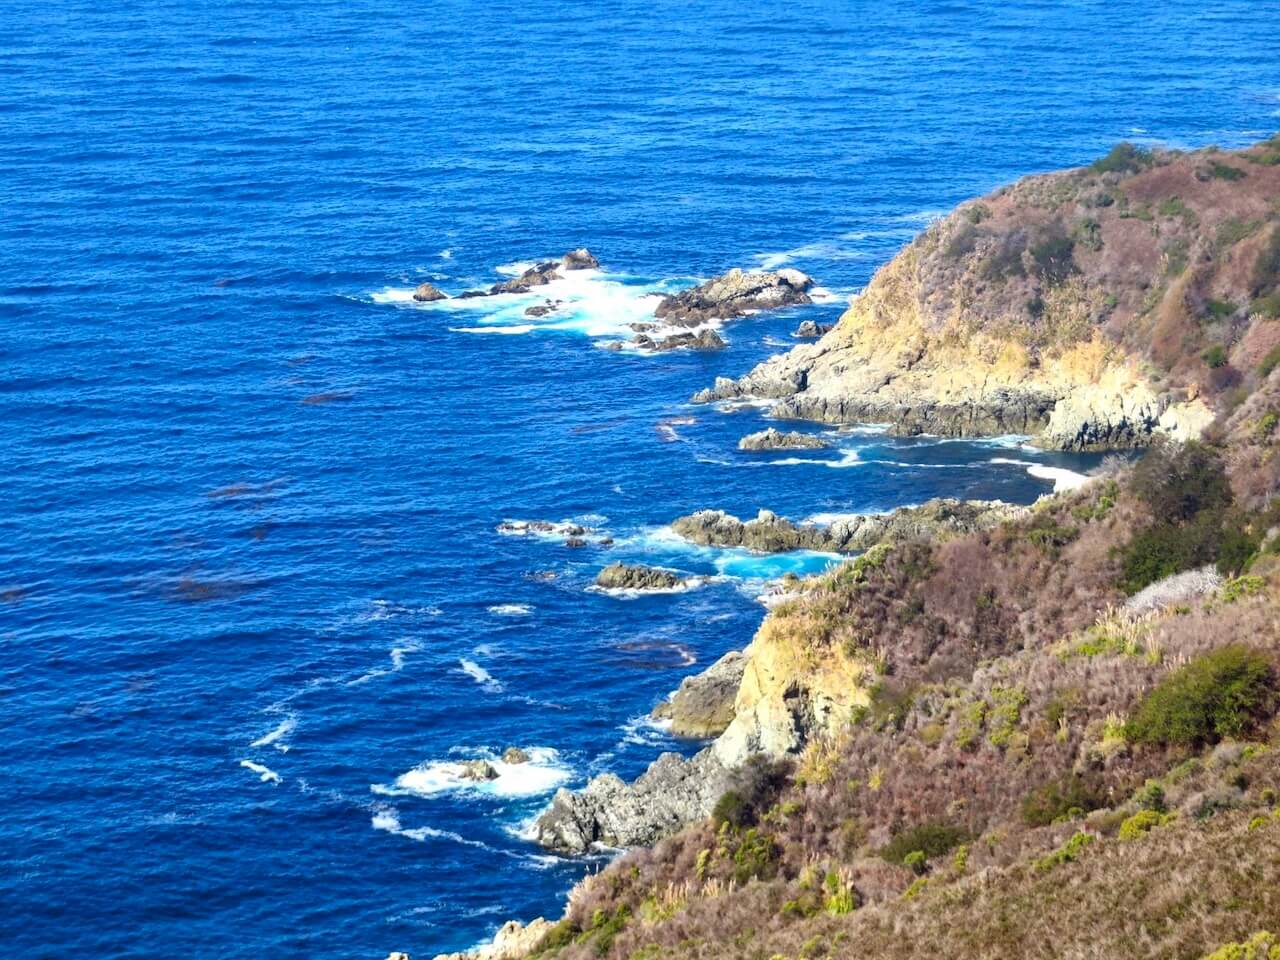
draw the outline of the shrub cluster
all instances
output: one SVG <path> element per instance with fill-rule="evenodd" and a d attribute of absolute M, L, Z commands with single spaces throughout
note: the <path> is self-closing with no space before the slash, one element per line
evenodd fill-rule
<path fill-rule="evenodd" d="M 1242 645 L 1231 645 L 1202 655 L 1164 678 L 1143 700 L 1125 730 L 1126 737 L 1135 742 L 1158 744 L 1200 745 L 1243 734 L 1275 709 L 1275 679 L 1271 664 L 1265 656 Z"/>

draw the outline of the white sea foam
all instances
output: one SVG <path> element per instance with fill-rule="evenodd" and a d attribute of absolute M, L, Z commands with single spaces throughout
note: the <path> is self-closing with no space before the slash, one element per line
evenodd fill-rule
<path fill-rule="evenodd" d="M 1041 479 L 1054 481 L 1054 493 L 1062 493 L 1078 489 L 1090 482 L 1091 478 L 1080 473 L 1063 468 L 1059 468 L 1042 465 L 1033 465 L 1026 470 L 1031 476 Z"/>
<path fill-rule="evenodd" d="M 671 287 L 670 283 L 638 284 L 621 275 L 607 274 L 597 269 L 561 270 L 561 278 L 523 293 L 507 293 L 481 297 L 455 298 L 424 303 L 412 301 L 413 289 L 390 287 L 371 293 L 370 298 L 376 303 L 421 309 L 452 317 L 466 316 L 471 322 L 449 328 L 454 331 L 472 333 L 526 334 L 541 331 L 571 332 L 592 337 L 629 337 L 633 333 L 630 323 L 652 322 L 654 309 L 665 291 Z M 534 320 L 524 313 L 529 307 L 544 305 L 547 301 L 560 302 L 554 311 Z M 499 274 L 516 276 L 534 264 L 520 261 L 497 268 Z"/>
<path fill-rule="evenodd" d="M 362 685 L 380 677 L 398 672 L 403 669 L 406 661 L 406 655 L 417 651 L 421 648 L 418 642 L 411 640 L 406 640 L 390 649 L 389 654 L 390 666 L 371 670 L 354 679 L 347 681 L 345 686 L 353 686 Z"/>
<path fill-rule="evenodd" d="M 491 614 L 497 616 L 526 616 L 532 613 L 533 609 L 531 605 L 520 603 L 506 603 L 488 606 L 487 611 Z"/>
<path fill-rule="evenodd" d="M 240 759 L 239 766 L 259 775 L 260 782 L 282 783 L 282 777 L 277 773 L 264 765 L 248 759 Z"/>
<path fill-rule="evenodd" d="M 479 781 L 466 778 L 464 763 L 453 760 L 439 760 L 427 761 L 401 775 L 390 785 L 374 784 L 370 789 L 376 794 L 388 796 L 408 795 L 426 797 L 452 792 L 511 798 L 532 797 L 552 792 L 572 777 L 574 771 L 562 761 L 558 752 L 550 747 L 533 747 L 526 750 L 530 760 L 522 763 L 507 763 L 492 751 L 477 751 L 499 774 L 495 779 Z"/>
<path fill-rule="evenodd" d="M 502 683 L 494 678 L 488 671 L 473 661 L 465 658 L 460 658 L 459 663 L 461 671 L 472 678 L 488 692 L 500 692 L 504 689 Z"/>
<path fill-rule="evenodd" d="M 281 752 L 288 752 L 289 746 L 282 741 L 296 728 L 297 721 L 295 716 L 291 715 L 283 720 L 273 729 L 257 739 L 251 742 L 250 747 L 257 748 L 272 745 Z"/>

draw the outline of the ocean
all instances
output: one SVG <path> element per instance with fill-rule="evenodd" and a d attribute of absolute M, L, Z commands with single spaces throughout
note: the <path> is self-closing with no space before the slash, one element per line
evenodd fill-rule
<path fill-rule="evenodd" d="M 380 958 L 397 949 L 418 957 L 475 944 L 507 919 L 557 915 L 569 886 L 602 861 L 550 857 L 521 836 L 554 789 L 606 771 L 634 777 L 663 750 L 694 751 L 645 717 L 683 677 L 749 641 L 765 610 L 757 599 L 770 577 L 821 570 L 833 559 L 816 553 L 766 557 L 683 545 L 666 525 L 699 507 L 804 517 L 888 509 L 942 495 L 1030 502 L 1052 486 L 1026 472 L 1031 464 L 1086 470 L 1097 458 L 1040 453 L 1013 436 L 972 443 L 803 425 L 836 445 L 792 455 L 739 453 L 736 439 L 769 424 L 763 408 L 690 406 L 693 392 L 787 347 L 800 320 L 831 322 L 881 263 L 951 205 L 1024 174 L 1087 162 L 1118 142 L 1239 146 L 1280 128 L 1274 0 L 1150 5 L 1112 2 L 730 3 L 390 4 L 375 2 L 7 2 L 0 13 L 0 406 L 5 492 L 0 510 L 0 953 L 7 957 Z M 826 292 L 819 303 L 730 323 L 723 352 L 650 355 L 599 348 L 653 308 L 654 297 L 740 265 L 806 270 Z M 425 280 L 455 294 L 583 245 L 603 264 L 560 283 L 561 313 L 528 319 L 535 296 L 418 306 L 408 293 Z M 706 578 L 686 591 L 630 599 L 590 590 L 596 572 L 612 560 L 660 564 Z M 480 785 L 459 780 L 453 764 L 516 746 L 533 758 Z M 565 521 L 588 528 L 587 547 L 497 530 L 507 520 Z"/>

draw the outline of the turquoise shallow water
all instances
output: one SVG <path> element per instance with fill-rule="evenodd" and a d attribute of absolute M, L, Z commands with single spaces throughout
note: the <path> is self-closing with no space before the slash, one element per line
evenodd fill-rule
<path fill-rule="evenodd" d="M 675 516 L 705 506 L 797 516 L 884 509 L 942 494 L 1028 501 L 1046 490 L 1024 462 L 1080 467 L 1090 460 L 1023 451 L 1013 438 L 970 444 L 846 432 L 831 452 L 795 458 L 738 454 L 736 438 L 765 424 L 760 410 L 689 408 L 693 391 L 785 347 L 799 319 L 830 320 L 877 266 L 941 210 L 1019 174 L 1087 161 L 1123 137 L 1185 145 L 1245 143 L 1280 127 L 1274 3 L 1163 4 L 1156 23 L 1142 4 L 802 3 L 784 8 L 603 3 L 511 8 L 451 2 L 418 9 L 374 3 L 14 3 L 0 11 L 0 416 L 6 472 L 0 516 L 0 756 L 0 952 L 13 957 L 259 957 L 270 951 L 340 959 L 466 947 L 507 919 L 554 913 L 585 864 L 546 857 L 518 836 L 553 788 L 607 769 L 631 777 L 673 742 L 640 719 L 682 676 L 747 641 L 760 620 L 759 580 L 828 563 L 819 555 L 768 558 L 680 546 L 661 529 Z M 594 344 L 646 308 L 644 297 L 738 265 L 794 265 L 815 275 L 835 301 L 732 325 L 722 354 L 649 357 L 600 351 Z M 520 303 L 415 309 L 405 292 L 427 278 L 453 292 L 501 278 L 496 268 L 587 244 L 608 274 L 578 279 L 567 315 L 530 325 Z M 659 563 L 712 578 L 691 592 L 626 601 L 585 589 L 613 558 Z M 536 748 L 534 763 L 481 790 L 459 788 L 446 763 L 511 745 Z M 496 532 L 503 519 L 574 519 L 616 540 L 609 551 Z"/>

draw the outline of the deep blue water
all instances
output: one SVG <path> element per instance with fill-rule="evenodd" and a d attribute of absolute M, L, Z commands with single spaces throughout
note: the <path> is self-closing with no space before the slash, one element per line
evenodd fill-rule
<path fill-rule="evenodd" d="M 638 720 L 689 671 L 746 642 L 761 618 L 758 578 L 825 561 L 681 550 L 659 532 L 674 516 L 702 506 L 796 515 L 886 508 L 943 494 L 1029 501 L 1049 487 L 1009 460 L 1088 465 L 1016 447 L 844 434 L 825 464 L 737 454 L 736 438 L 763 425 L 762 411 L 689 408 L 690 393 L 781 348 L 798 319 L 836 317 L 838 302 L 733 324 L 723 354 L 649 357 L 597 350 L 599 339 L 645 305 L 641 295 L 740 265 L 794 263 L 842 299 L 938 211 L 1020 174 L 1089 160 L 1123 137 L 1185 145 L 1244 143 L 1280 127 L 1275 0 L 1147 3 L 798 3 L 779 8 L 658 2 L 533 5 L 246 2 L 93 3 L 10 0 L 0 12 L 0 415 L 5 487 L 0 513 L 0 952 L 7 957 L 382 957 L 393 948 L 422 955 L 475 943 L 507 918 L 554 914 L 585 864 L 546 858 L 517 835 L 553 786 L 608 769 L 634 776 L 670 741 Z M 404 292 L 426 278 L 453 292 L 498 279 L 494 267 L 586 244 L 609 272 L 580 282 L 569 317 L 521 332 L 523 305 L 416 309 Z M 613 557 L 663 563 L 716 579 L 692 592 L 629 601 L 586 591 L 595 572 Z M 536 761 L 483 792 L 455 789 L 440 764 L 512 745 L 539 748 Z M 617 541 L 611 550 L 496 534 L 503 519 L 583 519 Z"/>

